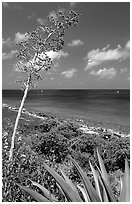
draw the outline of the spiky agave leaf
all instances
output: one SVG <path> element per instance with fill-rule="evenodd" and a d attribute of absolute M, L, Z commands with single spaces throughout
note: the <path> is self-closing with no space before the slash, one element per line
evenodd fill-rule
<path fill-rule="evenodd" d="M 62 175 L 65 180 L 71 187 L 72 189 L 73 187 L 73 190 L 77 192 L 78 194 L 78 192 L 75 186 L 72 182 L 66 175 L 62 169 L 60 169 L 60 171 Z"/>
<path fill-rule="evenodd" d="M 103 160 L 100 154 L 99 153 L 98 148 L 97 150 L 97 154 L 99 162 L 100 169 L 98 168 L 100 175 L 101 181 L 102 179 L 103 184 L 105 187 L 107 194 L 107 195 L 109 199 L 109 201 L 114 202 L 116 202 L 116 200 L 113 194 L 110 183 L 108 174 L 107 173 Z"/>
<path fill-rule="evenodd" d="M 79 194 L 75 186 L 72 182 L 66 175 L 62 169 L 60 169 L 60 171 L 62 175 L 65 180 L 71 187 L 72 189 L 73 187 L 73 189 L 78 195 L 79 197 Z M 63 190 L 60 188 L 61 191 L 64 196 L 65 196 Z M 67 202 L 67 198 L 65 197 L 66 202 Z M 59 185 L 59 187 L 60 187 L 60 186 Z"/>
<path fill-rule="evenodd" d="M 101 201 L 96 191 L 91 183 L 89 179 L 85 173 L 78 164 L 71 156 L 70 158 L 74 165 L 82 181 L 84 186 L 89 198 L 90 198 L 91 202 L 101 202 Z"/>
<path fill-rule="evenodd" d="M 105 187 L 102 182 L 98 172 L 95 170 L 90 161 L 89 161 L 91 169 L 93 174 L 95 186 L 97 192 L 101 200 L 101 202 L 108 202 L 109 201 L 107 195 Z"/>
<path fill-rule="evenodd" d="M 16 183 L 19 187 L 28 193 L 38 202 L 49 202 L 51 201 L 47 199 L 47 198 L 40 194 L 36 192 L 28 187 L 26 187 L 20 184 Z"/>
<path fill-rule="evenodd" d="M 33 181 L 30 179 L 29 179 L 32 183 L 33 185 L 38 187 L 43 193 L 43 194 L 46 198 L 52 202 L 57 202 L 58 201 L 53 194 L 52 194 L 43 186 L 38 183 Z"/>
<path fill-rule="evenodd" d="M 99 153 L 99 152 L 97 148 L 97 154 L 100 167 L 101 171 L 101 174 L 103 178 L 108 185 L 110 185 L 110 183 L 109 179 L 105 166 L 102 158 L 100 154 Z"/>
<path fill-rule="evenodd" d="M 85 202 L 90 202 L 90 199 L 87 193 L 86 192 L 85 188 L 84 188 L 79 185 L 77 185 L 77 186 L 81 192 L 84 198 Z"/>
<path fill-rule="evenodd" d="M 62 177 L 51 168 L 45 164 L 44 165 L 46 169 L 55 179 L 58 184 L 59 184 L 63 191 L 65 195 L 68 200 L 68 201 L 75 202 L 82 202 L 82 200 L 76 191 L 74 190 L 73 189 Z"/>
<path fill-rule="evenodd" d="M 68 202 L 68 201 L 67 197 L 66 197 L 64 192 L 58 183 L 56 183 L 57 186 L 64 198 L 64 202 Z"/>
<path fill-rule="evenodd" d="M 122 179 L 122 185 L 119 201 L 122 202 L 130 202 L 130 171 L 127 159 L 125 161 L 125 171 L 124 175 Z"/>

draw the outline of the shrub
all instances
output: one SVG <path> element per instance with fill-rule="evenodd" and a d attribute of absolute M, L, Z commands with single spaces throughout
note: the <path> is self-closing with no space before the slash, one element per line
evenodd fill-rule
<path fill-rule="evenodd" d="M 98 135 L 94 135 L 84 134 L 83 135 L 76 139 L 72 140 L 72 143 L 69 143 L 72 150 L 76 151 L 76 160 L 78 161 L 82 168 L 85 168 L 86 165 L 85 162 L 82 162 L 83 160 L 85 161 L 85 154 L 87 154 L 89 159 L 91 159 L 95 162 L 93 163 L 98 163 L 97 159 L 97 155 L 95 151 L 96 148 L 99 148 L 102 153 L 102 157 L 103 157 L 106 168 L 108 172 L 114 171 L 120 169 L 123 171 L 124 171 L 125 158 L 127 157 L 129 163 L 130 157 L 130 139 L 128 138 L 118 138 L 112 137 L 108 140 L 103 139 L 103 138 Z"/>
<path fill-rule="evenodd" d="M 32 142 L 32 149 L 38 153 L 41 154 L 50 159 L 50 161 L 54 161 L 55 162 L 60 163 L 64 160 L 67 155 L 69 150 L 68 151 L 68 146 L 67 137 L 66 139 L 63 135 L 54 133 L 40 133 L 42 134 L 37 134 L 33 135 L 31 140 Z"/>
<path fill-rule="evenodd" d="M 99 164 L 99 166 L 96 171 L 95 169 L 90 162 L 90 165 L 94 179 L 95 189 L 86 175 L 86 174 L 80 167 L 76 161 L 72 158 L 70 158 L 82 182 L 82 185 L 79 185 L 75 186 L 72 182 L 65 174 L 61 169 L 61 171 L 62 177 L 51 168 L 45 164 L 45 167 L 49 173 L 53 176 L 56 181 L 56 182 L 61 190 L 66 202 L 84 202 L 82 201 L 89 202 L 118 202 L 116 201 L 123 202 L 129 202 L 130 200 L 130 176 L 129 167 L 126 159 L 125 164 L 125 173 L 122 180 L 122 184 L 120 188 L 120 195 L 118 199 L 116 198 L 112 192 L 108 175 L 105 168 L 103 161 L 99 153 L 97 152 Z M 33 181 L 31 181 L 33 185 L 38 187 L 42 191 L 43 195 L 36 192 L 31 189 L 20 184 L 17 184 L 19 187 L 34 197 L 35 200 L 39 202 L 44 202 L 57 201 L 56 197 L 52 194 L 40 184 Z M 80 195 L 80 192 L 83 194 Z M 80 190 L 79 193 L 78 189 Z"/>

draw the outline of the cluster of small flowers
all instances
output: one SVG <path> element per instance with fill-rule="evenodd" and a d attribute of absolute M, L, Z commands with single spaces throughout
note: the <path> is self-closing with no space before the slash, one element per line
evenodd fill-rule
<path fill-rule="evenodd" d="M 77 26 L 79 22 L 79 19 L 80 15 L 78 12 L 71 10 L 68 15 L 65 15 L 63 11 L 60 11 L 56 12 L 52 17 L 52 15 L 48 17 L 48 24 L 39 26 L 37 29 L 31 32 L 27 32 L 25 35 L 25 40 L 24 40 L 19 43 L 20 49 L 17 56 L 21 60 L 15 64 L 16 68 L 23 73 L 27 73 L 28 78 L 30 74 L 30 85 L 33 86 L 34 81 L 40 79 L 41 79 L 41 75 L 38 73 L 42 70 L 47 70 L 51 69 L 52 65 L 52 61 L 50 57 L 45 53 L 51 50 L 55 52 L 57 52 L 62 49 L 62 48 L 64 44 L 64 36 L 65 30 L 71 26 Z"/>

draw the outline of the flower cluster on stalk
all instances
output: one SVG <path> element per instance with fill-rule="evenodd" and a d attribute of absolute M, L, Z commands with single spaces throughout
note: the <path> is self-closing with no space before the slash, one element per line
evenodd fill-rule
<path fill-rule="evenodd" d="M 52 51 L 57 52 L 61 50 L 64 44 L 64 34 L 66 30 L 67 29 L 71 26 L 77 26 L 79 22 L 80 16 L 80 14 L 76 11 L 71 10 L 68 14 L 66 14 L 62 11 L 57 12 L 52 15 L 48 16 L 47 23 L 43 24 L 42 24 L 33 31 L 31 32 L 27 32 L 25 35 L 25 39 L 18 43 L 18 44 L 20 48 L 19 49 L 17 56 L 20 60 L 15 64 L 15 68 L 19 71 L 26 74 L 26 79 L 22 82 L 24 82 L 22 88 L 23 90 L 29 78 L 30 78 L 29 83 L 30 88 L 34 87 L 35 83 L 38 79 L 42 79 L 40 72 L 42 70 L 47 70 L 51 69 L 52 65 L 52 60 L 48 55 L 47 53 L 52 50 Z"/>

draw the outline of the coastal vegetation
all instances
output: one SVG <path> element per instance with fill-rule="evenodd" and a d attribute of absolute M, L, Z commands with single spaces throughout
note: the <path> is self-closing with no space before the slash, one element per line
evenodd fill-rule
<path fill-rule="evenodd" d="M 11 135 L 15 118 L 18 109 L 16 109 L 5 106 L 3 109 L 3 135 L 2 139 L 3 157 L 3 202 L 10 202 L 25 201 L 32 202 L 37 200 L 20 188 L 27 187 L 39 193 L 43 196 L 43 194 L 39 188 L 33 185 L 37 183 L 44 187 L 59 201 L 65 201 L 65 198 L 61 190 L 55 180 L 46 169 L 47 165 L 60 175 L 65 174 L 72 182 L 76 186 L 78 185 L 83 188 L 82 182 L 73 161 L 70 157 L 74 158 L 75 161 L 85 173 L 95 188 L 94 177 L 91 171 L 90 162 L 94 169 L 98 170 L 99 162 L 97 152 L 98 149 L 109 177 L 111 189 L 115 199 L 119 201 L 121 188 L 120 178 L 123 178 L 125 170 L 125 160 L 128 159 L 128 165 L 130 165 L 130 138 L 126 136 L 118 136 L 117 134 L 109 133 L 98 127 L 94 133 L 85 133 L 81 128 L 83 124 L 89 128 L 91 127 L 83 121 L 59 118 L 51 114 L 33 113 L 29 113 L 25 110 L 23 111 L 18 128 L 12 164 L 9 169 L 7 169 L 8 163 L 8 154 L 10 147 L 11 139 Z M 80 194 L 82 200 L 82 194 Z M 78 189 L 79 192 L 82 191 Z"/>

